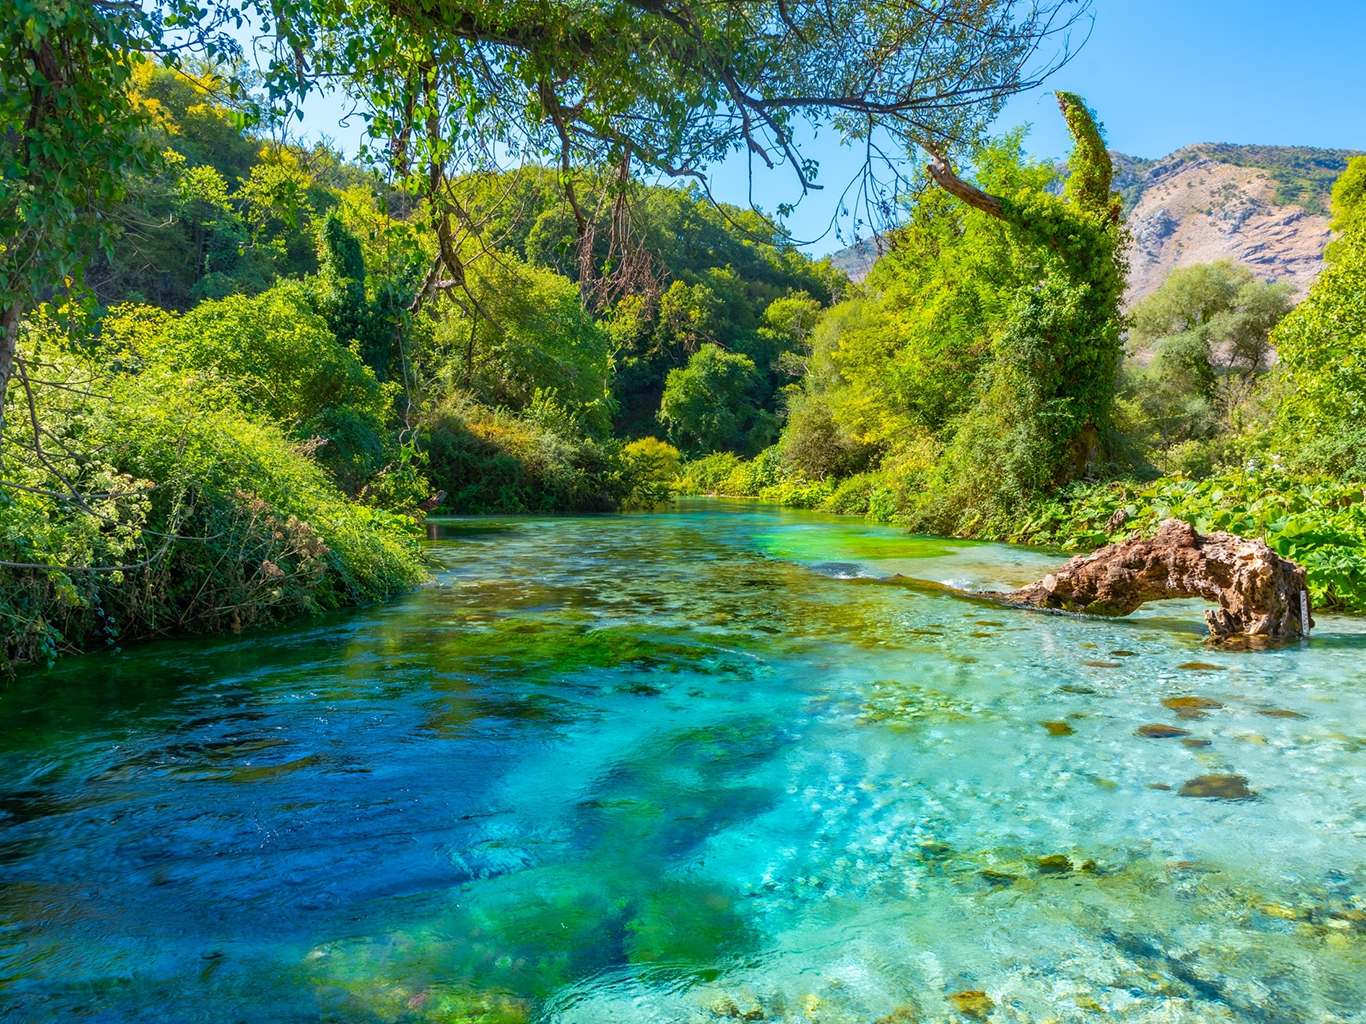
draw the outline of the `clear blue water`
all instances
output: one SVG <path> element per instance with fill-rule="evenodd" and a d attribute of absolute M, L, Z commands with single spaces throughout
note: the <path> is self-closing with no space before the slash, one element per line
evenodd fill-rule
<path fill-rule="evenodd" d="M 1058 560 L 1038 551 L 917 539 L 854 520 L 697 500 L 655 516 L 447 521 L 432 546 L 437 582 L 396 603 L 261 635 L 155 644 L 24 674 L 0 690 L 0 1021 L 666 1022 L 1153 1021 L 1366 1022 L 1366 629 L 1361 621 L 1323 615 L 1311 643 L 1261 653 L 1208 647 L 1198 603 L 1170 602 L 1114 622 L 1005 610 L 914 581 L 995 588 L 1031 581 Z"/>

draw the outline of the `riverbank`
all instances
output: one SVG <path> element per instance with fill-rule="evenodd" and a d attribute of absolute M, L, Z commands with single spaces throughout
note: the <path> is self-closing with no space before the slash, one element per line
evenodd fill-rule
<path fill-rule="evenodd" d="M 1162 520 L 1173 517 L 1189 521 L 1199 533 L 1223 530 L 1243 537 L 1264 539 L 1276 552 L 1305 566 L 1315 607 L 1366 615 L 1366 492 L 1358 483 L 1297 477 L 1271 465 L 1200 479 L 1172 476 L 1146 481 L 1131 480 L 1074 484 L 1045 499 L 1017 509 L 1009 518 L 965 516 L 951 535 L 962 538 L 1024 544 L 1071 553 L 1085 552 L 1135 536 L 1153 537 Z M 921 529 L 914 502 L 914 479 L 875 471 L 838 480 L 813 481 L 785 472 L 776 452 L 771 450 L 748 462 L 724 453 L 681 466 L 676 485 L 680 493 L 753 498 L 782 506 L 864 517 L 870 521 Z"/>

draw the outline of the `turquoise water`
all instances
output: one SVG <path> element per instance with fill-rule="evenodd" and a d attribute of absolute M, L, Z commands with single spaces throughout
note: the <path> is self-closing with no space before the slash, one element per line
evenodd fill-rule
<path fill-rule="evenodd" d="M 150 645 L 23 675 L 0 692 L 0 1021 L 693 1022 L 1366 1021 L 1366 627 L 1323 614 L 1311 643 L 1260 653 L 1208 647 L 1198 602 L 1155 605 L 1128 620 L 1096 621 L 1010 610 L 953 596 L 934 585 L 1006 587 L 1036 578 L 1057 559 L 1031 550 L 916 539 L 858 521 L 700 500 L 655 516 L 447 521 L 436 530 L 437 582 L 400 602 L 263 635 Z"/>

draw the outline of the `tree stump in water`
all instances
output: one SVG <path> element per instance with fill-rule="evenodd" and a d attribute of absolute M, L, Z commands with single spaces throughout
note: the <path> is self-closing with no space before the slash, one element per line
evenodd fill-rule
<path fill-rule="evenodd" d="M 1011 603 L 1104 616 L 1126 616 L 1148 601 L 1199 596 L 1218 603 L 1219 608 L 1205 613 L 1210 632 L 1216 636 L 1244 635 L 1293 638 L 1304 635 L 1304 622 L 1310 624 L 1305 569 L 1273 552 L 1263 540 L 1247 540 L 1222 531 L 1201 536 L 1185 520 L 1167 519 L 1153 539 L 1134 538 L 1070 560 L 1060 569 L 1038 582 L 1008 594 L 986 595 Z"/>

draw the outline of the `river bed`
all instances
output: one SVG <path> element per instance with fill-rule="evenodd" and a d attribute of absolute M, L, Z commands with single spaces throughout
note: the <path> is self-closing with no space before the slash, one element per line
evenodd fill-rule
<path fill-rule="evenodd" d="M 742 1020 L 899 1024 L 915 1021 L 1366 1022 L 1366 623 L 1320 613 L 1313 640 L 1270 651 L 1225 651 L 1207 643 L 1199 602 L 1164 602 L 1114 622 L 1012 610 L 963 599 L 913 581 L 1004 589 L 1036 579 L 1060 559 L 1037 550 L 911 537 L 860 520 L 698 499 L 654 515 L 438 521 L 435 583 L 399 601 L 267 633 L 150 645 L 67 660 L 0 686 L 0 1020 L 32 1022 L 715 1022 Z"/>

